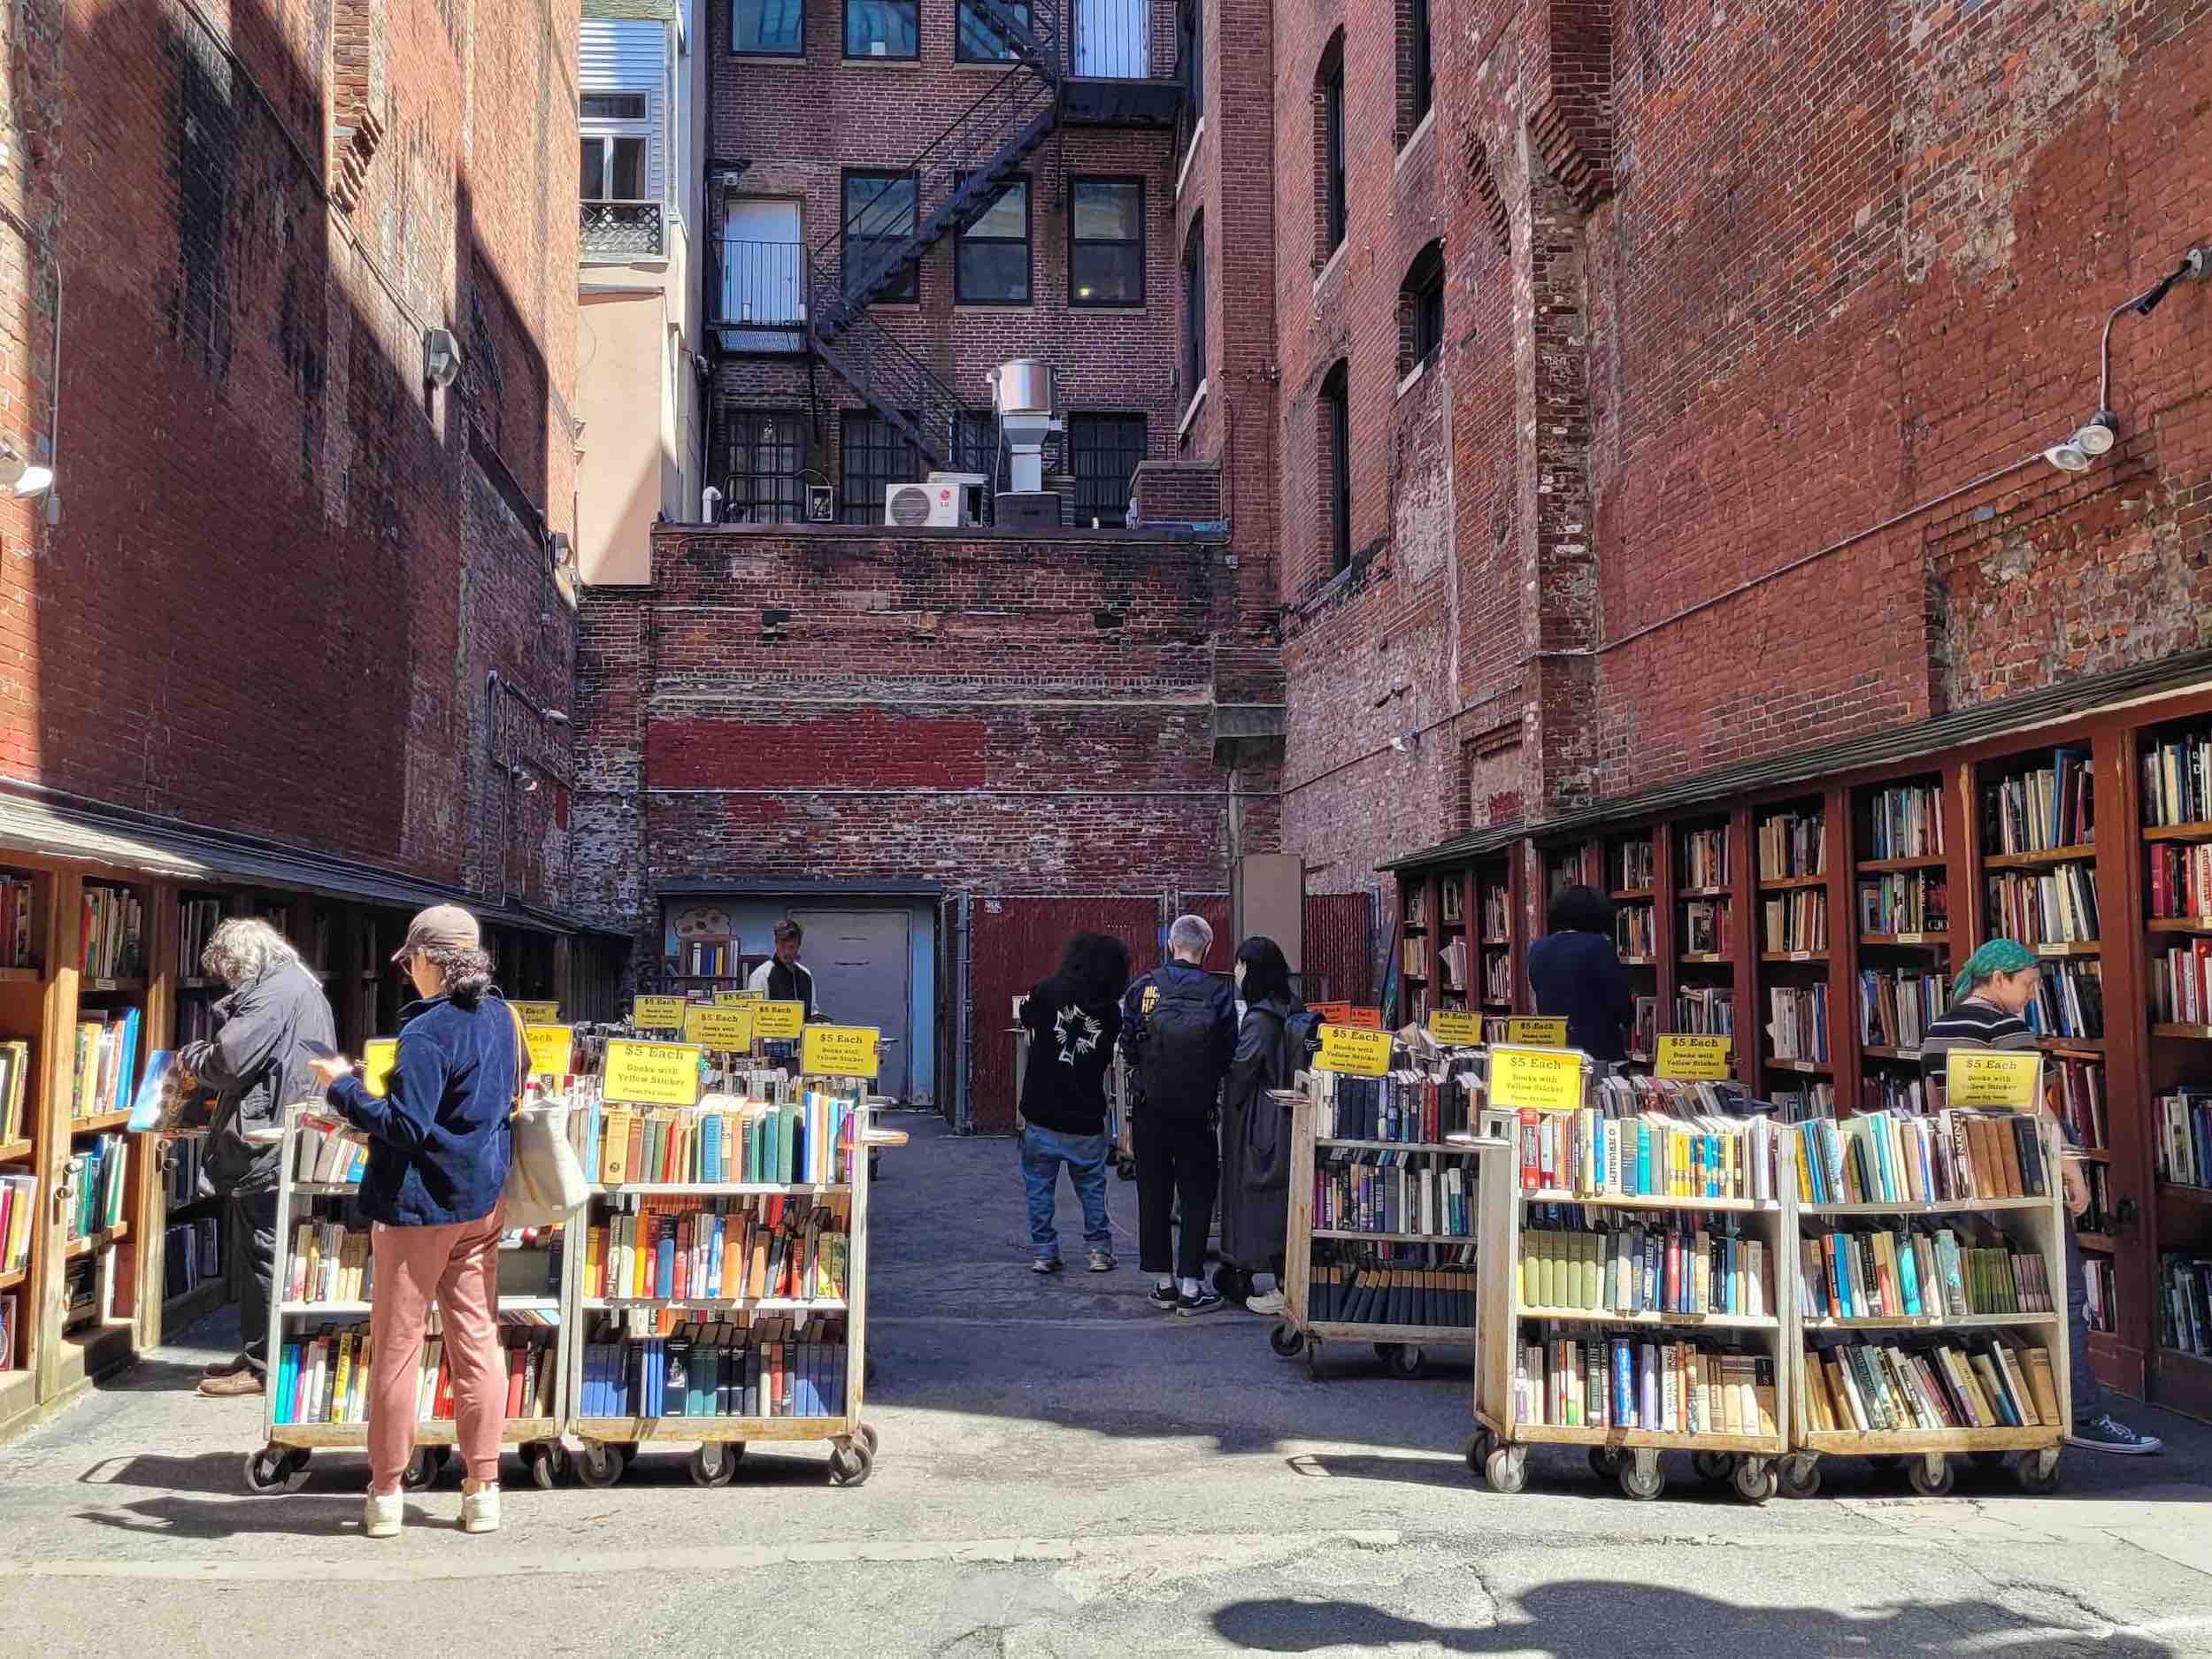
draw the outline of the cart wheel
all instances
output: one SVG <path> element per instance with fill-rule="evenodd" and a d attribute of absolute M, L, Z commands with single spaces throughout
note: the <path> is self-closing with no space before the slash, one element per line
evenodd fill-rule
<path fill-rule="evenodd" d="M 557 1442 L 542 1441 L 528 1444 L 523 1449 L 523 1460 L 534 1484 L 542 1490 L 554 1490 L 558 1484 L 566 1460 L 564 1450 Z"/>
<path fill-rule="evenodd" d="M 1492 1439 L 1487 1430 L 1479 1430 L 1471 1439 L 1464 1455 L 1471 1474 L 1478 1478 L 1483 1477 L 1486 1462 L 1492 1448 Z"/>
<path fill-rule="evenodd" d="M 2033 1495 L 2047 1495 L 2057 1489 L 2058 1448 L 2052 1448 L 2019 1454 L 2014 1466 L 2016 1478 L 2023 1492 Z"/>
<path fill-rule="evenodd" d="M 1509 1495 L 1525 1491 L 1526 1482 L 1526 1448 L 1514 1446 L 1498 1446 L 1490 1450 L 1485 1463 L 1485 1478 L 1492 1491 Z"/>
<path fill-rule="evenodd" d="M 842 1487 L 853 1487 L 865 1483 L 872 1471 L 873 1454 L 864 1442 L 856 1440 L 849 1447 L 833 1448 L 830 1455 L 829 1469 L 831 1484 Z"/>
<path fill-rule="evenodd" d="M 627 1462 L 619 1448 L 603 1442 L 588 1441 L 572 1461 L 577 1476 L 587 1487 L 611 1488 L 619 1480 Z"/>
<path fill-rule="evenodd" d="M 421 1491 L 434 1484 L 442 1471 L 442 1464 L 434 1454 L 437 1448 L 419 1446 L 413 1450 L 403 1472 L 401 1483 L 403 1490 Z"/>
<path fill-rule="evenodd" d="M 1588 1461 L 1594 1476 L 1602 1480 L 1612 1480 L 1617 1479 L 1623 1463 L 1627 1455 L 1621 1448 L 1603 1446 L 1595 1446 L 1589 1448 Z"/>
<path fill-rule="evenodd" d="M 1305 1338 L 1286 1321 L 1279 1321 L 1271 1328 L 1269 1340 L 1271 1351 L 1279 1358 L 1295 1358 L 1305 1347 Z"/>
<path fill-rule="evenodd" d="M 1656 1500 L 1663 1492 L 1666 1485 L 1665 1472 L 1655 1452 L 1640 1456 L 1632 1455 L 1623 1463 L 1617 1479 L 1624 1495 L 1640 1501 Z"/>
<path fill-rule="evenodd" d="M 1737 1472 L 1738 1460 L 1734 1454 L 1698 1451 L 1693 1454 L 1693 1467 L 1696 1473 L 1708 1483 L 1717 1486 L 1727 1484 Z"/>
<path fill-rule="evenodd" d="M 1784 1460 L 1781 1467 L 1780 1491 L 1783 1495 L 1794 1499 L 1809 1499 L 1817 1495 L 1821 1488 L 1822 1478 L 1817 1457 L 1799 1456 Z"/>
<path fill-rule="evenodd" d="M 1401 1378 L 1414 1379 L 1422 1376 L 1425 1370 L 1425 1355 L 1422 1348 L 1413 1344 L 1388 1344 L 1377 1346 L 1388 1373 Z"/>
<path fill-rule="evenodd" d="M 1217 1266 L 1212 1276 L 1213 1289 L 1226 1301 L 1240 1303 L 1246 1301 L 1252 1293 L 1251 1276 L 1232 1263 L 1225 1261 Z"/>
<path fill-rule="evenodd" d="M 283 1448 L 272 1444 L 249 1454 L 244 1460 L 243 1475 L 248 1490 L 257 1494 L 299 1491 L 306 1482 L 310 1454 L 306 1448 Z"/>
<path fill-rule="evenodd" d="M 717 1488 L 727 1486 L 736 1471 L 737 1458 L 730 1455 L 728 1448 L 721 1442 L 706 1442 L 694 1449 L 688 1460 L 689 1475 L 695 1485 L 707 1488 Z"/>
<path fill-rule="evenodd" d="M 1746 1457 L 1738 1460 L 1732 1473 L 1732 1483 L 1737 1495 L 1747 1502 L 1763 1505 L 1777 1494 L 1780 1479 L 1772 1459 Z"/>
<path fill-rule="evenodd" d="M 1910 1461 L 1908 1467 L 1908 1479 L 1914 1492 L 1923 1496 L 1936 1497 L 1946 1495 L 1953 1489 L 1954 1477 L 1947 1459 L 1944 1455 L 1932 1453 Z"/>

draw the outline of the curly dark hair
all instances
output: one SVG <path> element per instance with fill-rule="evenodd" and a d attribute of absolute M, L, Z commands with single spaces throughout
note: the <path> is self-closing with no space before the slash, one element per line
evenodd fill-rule
<path fill-rule="evenodd" d="M 1131 975 L 1131 957 L 1127 947 L 1117 937 L 1088 931 L 1073 935 L 1065 947 L 1059 970 L 1060 976 L 1076 987 L 1081 1001 L 1105 1002 L 1118 1002 L 1127 987 Z"/>
<path fill-rule="evenodd" d="M 1599 891 L 1584 884 L 1564 888 L 1552 898 L 1548 910 L 1547 927 L 1551 933 L 1572 931 L 1595 933 L 1610 938 L 1614 931 L 1614 913 L 1610 902 Z"/>
<path fill-rule="evenodd" d="M 1245 977 L 1240 994 L 1248 1004 L 1271 999 L 1288 1003 L 1293 1001 L 1290 971 L 1284 953 L 1275 941 L 1264 935 L 1254 935 L 1244 940 L 1237 949 L 1234 960 L 1245 964 Z"/>
<path fill-rule="evenodd" d="M 442 991 L 457 1007 L 473 1009 L 490 987 L 493 978 L 493 962 L 488 954 L 480 949 L 426 947 L 420 953 L 444 973 Z"/>

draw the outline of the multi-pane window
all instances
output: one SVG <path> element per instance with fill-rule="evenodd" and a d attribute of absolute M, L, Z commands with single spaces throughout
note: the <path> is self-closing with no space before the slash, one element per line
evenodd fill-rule
<path fill-rule="evenodd" d="M 1325 136 L 1323 215 L 1325 256 L 1343 243 L 1346 227 L 1344 101 L 1345 72 L 1340 50 L 1324 81 L 1322 95 Z"/>
<path fill-rule="evenodd" d="M 1328 452 L 1324 472 L 1331 575 L 1345 571 L 1350 564 L 1350 440 L 1348 413 L 1348 379 L 1347 365 L 1340 360 L 1325 379 L 1321 389 L 1321 439 Z"/>
<path fill-rule="evenodd" d="M 796 57 L 803 55 L 803 0 L 733 0 L 732 50 L 738 53 Z"/>
<path fill-rule="evenodd" d="M 1206 299 L 1202 223 L 1194 222 L 1185 249 L 1183 265 L 1183 370 L 1186 399 L 1205 380 L 1207 366 L 1205 321 Z"/>
<path fill-rule="evenodd" d="M 854 292 L 867 275 L 912 240 L 915 229 L 917 189 L 915 174 L 901 172 L 851 171 L 843 175 L 844 220 L 841 240 L 841 267 L 846 292 Z M 873 297 L 883 302 L 913 302 L 918 297 L 917 266 L 910 260 L 893 281 Z"/>
<path fill-rule="evenodd" d="M 1071 180 L 1070 268 L 1071 303 L 1076 306 L 1141 306 L 1145 301 L 1145 191 L 1142 179 L 1077 178 Z"/>
<path fill-rule="evenodd" d="M 643 135 L 594 134 L 580 138 L 580 198 L 585 201 L 640 202 L 648 199 L 646 180 L 647 140 Z"/>
<path fill-rule="evenodd" d="M 1009 61 L 1018 56 L 1010 38 L 995 19 L 982 7 L 969 0 L 961 0 L 957 9 L 955 54 L 957 61 L 981 63 Z M 1030 7 L 1026 0 L 998 0 L 999 10 L 1010 14 L 1024 29 L 1032 28 Z"/>
<path fill-rule="evenodd" d="M 1432 242 L 1423 249 L 1409 268 L 1400 296 L 1401 347 L 1399 370 L 1402 378 L 1427 359 L 1441 345 L 1444 331 L 1445 273 L 1440 242 Z"/>
<path fill-rule="evenodd" d="M 1029 182 L 1017 178 L 1000 187 L 972 216 L 957 235 L 955 259 L 956 298 L 958 303 L 987 304 L 1027 304 L 1032 297 L 1029 198 Z"/>
<path fill-rule="evenodd" d="M 726 415 L 729 470 L 722 511 L 726 521 L 740 523 L 796 523 L 803 518 L 805 450 L 801 420 L 796 415 L 739 410 Z"/>
<path fill-rule="evenodd" d="M 1124 524 L 1132 494 L 1134 470 L 1146 456 L 1147 420 L 1143 414 L 1092 414 L 1070 416 L 1067 434 L 1069 463 L 1074 480 L 1073 510 L 1077 525 L 1088 526 L 1094 518 L 1101 526 L 1116 526 Z"/>
<path fill-rule="evenodd" d="M 918 58 L 918 0 L 844 0 L 844 53 L 849 58 Z"/>
<path fill-rule="evenodd" d="M 841 521 L 850 524 L 880 524 L 883 520 L 887 485 L 923 480 L 929 468 L 920 451 L 881 415 L 862 411 L 847 411 L 841 419 Z"/>
<path fill-rule="evenodd" d="M 1202 0 L 1179 0 L 1177 16 L 1177 60 L 1192 121 L 1195 123 L 1203 115 L 1203 58 Z"/>
<path fill-rule="evenodd" d="M 1407 50 L 1410 61 L 1407 65 L 1410 104 L 1409 134 L 1426 117 L 1432 103 L 1433 81 L 1431 9 L 1430 0 L 1406 0 L 1410 12 Z"/>
<path fill-rule="evenodd" d="M 579 96 L 579 119 L 588 120 L 642 121 L 648 118 L 647 97 L 641 93 L 585 93 Z"/>
<path fill-rule="evenodd" d="M 995 414 L 989 409 L 958 411 L 954 418 L 952 470 L 956 472 L 980 475 L 987 481 L 977 494 L 978 522 L 992 523 L 995 516 L 995 493 L 999 481 L 999 442 Z"/>

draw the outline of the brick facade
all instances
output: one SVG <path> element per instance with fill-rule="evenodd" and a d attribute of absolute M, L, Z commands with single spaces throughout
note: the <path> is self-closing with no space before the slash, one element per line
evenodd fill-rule
<path fill-rule="evenodd" d="M 111 805 L 274 839 L 499 897 L 558 905 L 566 873 L 566 739 L 511 698 L 489 730 L 485 675 L 495 669 L 542 706 L 570 701 L 574 616 L 557 590 L 549 534 L 570 529 L 574 449 L 565 403 L 574 359 L 575 14 L 492 6 L 160 3 L 131 9 L 36 0 L 16 12 L 8 107 L 0 423 L 18 445 L 49 445 L 55 304 L 63 305 L 57 521 L 36 502 L 0 507 L 1 773 Z M 423 333 L 451 328 L 466 367 L 449 390 L 426 383 Z M 510 759 L 541 784 L 510 798 Z"/>

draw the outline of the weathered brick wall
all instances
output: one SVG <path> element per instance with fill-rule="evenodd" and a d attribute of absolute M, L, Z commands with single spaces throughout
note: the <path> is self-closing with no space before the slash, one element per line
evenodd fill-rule
<path fill-rule="evenodd" d="M 8 509 L 0 613 L 9 618 L 0 762 L 9 777 L 549 903 L 565 871 L 565 738 L 513 707 L 500 726 L 500 757 L 530 760 L 541 787 L 511 804 L 488 751 L 484 678 L 494 667 L 556 709 L 571 696 L 573 615 L 553 590 L 545 535 L 569 528 L 574 456 L 564 396 L 574 373 L 574 16 L 514 7 L 247 0 L 123 8 L 38 0 L 11 52 L 24 105 L 70 115 L 40 128 L 7 179 L 32 170 L 51 198 L 21 218 L 39 230 L 57 220 L 65 302 L 58 525 Z M 33 259 L 8 258 L 0 278 L 33 345 L 51 325 L 48 280 Z M 449 391 L 424 385 L 422 332 L 434 325 L 455 331 L 468 366 Z M 50 342 L 25 361 L 11 340 L 8 366 L 42 378 Z M 6 404 L 4 424 L 40 436 L 44 422 Z M 50 78 L 52 42 L 65 43 L 66 84 Z"/>

